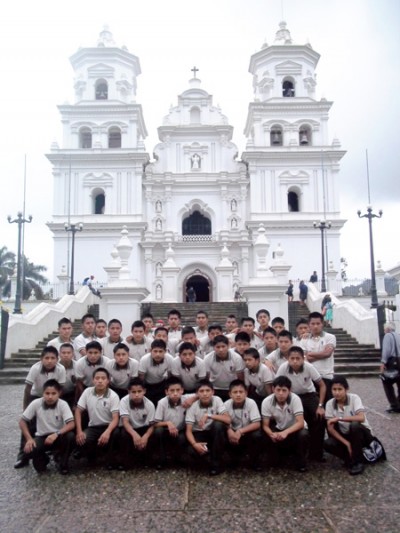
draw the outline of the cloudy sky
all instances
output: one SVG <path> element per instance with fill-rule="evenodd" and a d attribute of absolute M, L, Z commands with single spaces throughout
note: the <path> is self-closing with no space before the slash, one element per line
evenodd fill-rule
<path fill-rule="evenodd" d="M 330 138 L 338 137 L 347 153 L 342 162 L 340 178 L 342 214 L 348 219 L 342 234 L 342 254 L 348 261 L 348 272 L 351 277 L 369 277 L 368 222 L 358 219 L 356 212 L 368 205 L 365 152 L 368 148 L 372 206 L 384 210 L 383 218 L 374 222 L 375 258 L 387 269 L 400 262 L 398 223 L 400 192 L 399 99 L 400 79 L 400 1 L 394 0 L 205 0 L 198 2 L 180 0 L 48 1 L 31 1 L 8 3 L 0 20 L 0 65 L 2 76 L 0 88 L 1 149 L 0 166 L 1 193 L 0 211 L 1 245 L 16 251 L 17 226 L 8 224 L 7 218 L 23 208 L 24 154 L 27 158 L 27 183 L 26 214 L 33 214 L 33 222 L 26 227 L 26 255 L 35 262 L 47 265 L 52 276 L 52 237 L 45 224 L 52 217 L 52 184 L 51 167 L 44 155 L 55 138 L 61 144 L 61 123 L 56 105 L 73 101 L 73 73 L 68 58 L 81 46 L 95 46 L 103 25 L 108 24 L 118 46 L 124 45 L 140 59 L 142 74 L 139 78 L 137 100 L 142 104 L 149 137 L 145 140 L 147 151 L 151 154 L 157 141 L 157 129 L 171 104 L 176 104 L 177 95 L 186 89 L 193 65 L 198 66 L 203 88 L 212 94 L 235 129 L 234 141 L 242 152 L 246 143 L 243 134 L 248 104 L 252 97 L 252 79 L 248 69 L 251 54 L 259 50 L 264 42 L 272 44 L 280 19 L 286 20 L 294 42 L 302 44 L 308 41 L 321 56 L 317 72 L 317 98 L 323 97 L 334 101 L 329 123 Z"/>

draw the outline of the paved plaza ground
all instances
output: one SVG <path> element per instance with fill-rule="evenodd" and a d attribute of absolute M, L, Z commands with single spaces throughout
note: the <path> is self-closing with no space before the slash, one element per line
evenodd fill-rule
<path fill-rule="evenodd" d="M 72 464 L 72 474 L 62 477 L 51 466 L 48 473 L 38 476 L 32 467 L 16 470 L 12 467 L 16 457 L 19 434 L 17 424 L 22 401 L 23 386 L 1 386 L 0 391 L 0 425 L 2 452 L 0 459 L 0 532 L 5 533 L 98 533 L 108 533 L 124 531 L 130 533 L 253 533 L 275 531 L 333 533 L 400 532 L 400 415 L 384 413 L 387 405 L 379 379 L 350 380 L 352 391 L 360 395 L 368 409 L 367 416 L 375 434 L 380 437 L 386 448 L 389 461 L 366 468 L 364 475 L 351 477 L 336 459 L 330 457 L 325 465 L 310 465 L 308 473 L 302 474 L 286 469 L 267 469 L 261 474 L 246 470 L 228 471 L 217 477 L 209 477 L 207 471 L 173 468 L 159 472 L 150 469 L 128 472 L 106 471 L 99 467 L 92 470 L 86 469 L 82 462 Z"/>

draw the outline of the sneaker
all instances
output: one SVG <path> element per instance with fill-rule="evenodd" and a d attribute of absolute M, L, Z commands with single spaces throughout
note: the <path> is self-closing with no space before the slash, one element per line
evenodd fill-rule
<path fill-rule="evenodd" d="M 353 463 L 353 464 L 349 469 L 350 476 L 351 475 L 358 475 L 363 473 L 364 468 L 363 464 L 359 463 Z"/>
<path fill-rule="evenodd" d="M 14 467 L 16 469 L 20 469 L 25 467 L 29 465 L 29 459 L 24 458 L 20 458 L 15 462 Z"/>

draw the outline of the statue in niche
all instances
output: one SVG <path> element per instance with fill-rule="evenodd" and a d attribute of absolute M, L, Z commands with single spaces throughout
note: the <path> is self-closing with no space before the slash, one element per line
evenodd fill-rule
<path fill-rule="evenodd" d="M 161 263 L 157 263 L 156 266 L 156 275 L 157 277 L 161 277 L 162 274 L 161 269 Z"/>
<path fill-rule="evenodd" d="M 233 274 L 234 276 L 238 276 L 239 272 L 238 264 L 237 261 L 235 261 L 232 263 L 233 269 L 234 267 Z"/>
<path fill-rule="evenodd" d="M 237 229 L 238 225 L 237 220 L 236 218 L 232 218 L 231 223 L 231 229 Z"/>
<path fill-rule="evenodd" d="M 156 203 L 156 211 L 157 213 L 161 213 L 162 211 L 162 202 L 159 200 L 157 200 Z"/>
<path fill-rule="evenodd" d="M 199 170 L 201 167 L 201 160 L 200 156 L 196 153 L 191 156 L 191 166 L 192 170 Z"/>
<path fill-rule="evenodd" d="M 162 222 L 160 218 L 157 218 L 156 223 L 156 230 L 157 230 L 161 231 L 162 229 Z"/>
<path fill-rule="evenodd" d="M 232 199 L 231 202 L 231 211 L 234 212 L 237 210 L 237 203 L 236 199 Z"/>
<path fill-rule="evenodd" d="M 156 298 L 157 300 L 161 300 L 162 298 L 162 288 L 160 284 L 159 283 L 156 287 Z"/>

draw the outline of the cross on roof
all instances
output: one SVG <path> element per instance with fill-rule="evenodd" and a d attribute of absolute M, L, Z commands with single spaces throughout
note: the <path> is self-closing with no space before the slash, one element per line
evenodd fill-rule
<path fill-rule="evenodd" d="M 191 70 L 194 74 L 193 75 L 194 78 L 196 78 L 196 73 L 200 70 L 198 69 L 194 66 Z"/>

